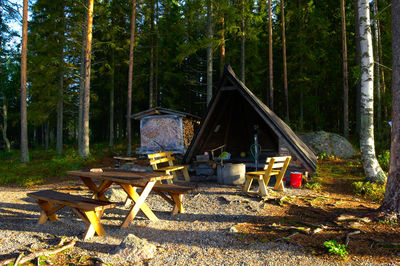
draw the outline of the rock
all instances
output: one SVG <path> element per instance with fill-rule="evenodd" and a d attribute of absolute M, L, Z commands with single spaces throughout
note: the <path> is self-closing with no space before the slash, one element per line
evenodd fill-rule
<path fill-rule="evenodd" d="M 124 189 L 118 188 L 110 188 L 105 192 L 105 196 L 112 202 L 125 202 L 127 198 L 127 194 L 122 190 Z"/>
<path fill-rule="evenodd" d="M 332 155 L 338 158 L 346 159 L 351 158 L 357 155 L 357 152 L 349 141 L 343 137 L 337 134 L 323 131 L 317 131 L 319 132 L 314 132 L 302 135 L 300 137 L 308 146 L 315 154 L 319 155 L 323 153 L 328 155 Z"/>
<path fill-rule="evenodd" d="M 155 255 L 156 250 L 156 246 L 150 243 L 145 239 L 141 239 L 133 234 L 128 234 L 130 235 L 126 236 L 119 246 L 116 249 L 116 254 L 122 258 L 126 262 L 134 264 L 142 261 L 152 259 Z"/>

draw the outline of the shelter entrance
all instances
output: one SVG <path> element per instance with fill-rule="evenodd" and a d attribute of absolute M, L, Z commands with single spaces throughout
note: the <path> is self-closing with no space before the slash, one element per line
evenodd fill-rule
<path fill-rule="evenodd" d="M 206 129 L 207 134 L 205 139 L 203 139 L 198 151 L 195 153 L 200 154 L 224 145 L 224 151 L 231 153 L 230 162 L 244 162 L 248 164 L 254 163 L 257 152 L 259 162 L 264 162 L 267 157 L 279 155 L 279 138 L 268 126 L 253 106 L 236 90 L 228 90 L 223 91 L 221 95 L 224 98 L 215 108 L 213 117 L 211 117 Z"/>

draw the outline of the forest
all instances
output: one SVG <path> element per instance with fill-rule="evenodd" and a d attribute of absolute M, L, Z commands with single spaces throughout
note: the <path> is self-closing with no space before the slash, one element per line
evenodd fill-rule
<path fill-rule="evenodd" d="M 346 1 L 342 14 L 339 1 L 271 1 L 271 15 L 269 16 L 268 1 L 240 0 L 236 1 L 204 1 L 196 0 L 182 1 L 142 0 L 136 4 L 136 27 L 134 41 L 131 114 L 156 106 L 160 106 L 202 116 L 206 110 L 209 85 L 215 92 L 224 65 L 229 63 L 247 87 L 297 132 L 324 130 L 348 136 L 357 146 L 360 123 L 360 77 L 357 16 L 354 11 L 358 1 Z M 30 147 L 56 147 L 57 125 L 61 119 L 63 143 L 75 144 L 78 136 L 80 87 L 82 83 L 82 61 L 88 4 L 84 1 L 58 1 L 38 0 L 29 2 L 28 44 L 27 49 L 27 130 Z M 94 2 L 90 86 L 90 142 L 95 143 L 111 143 L 126 140 L 126 122 L 132 1 L 106 0 Z M 391 94 L 391 17 L 389 1 L 371 1 L 371 20 L 375 62 L 375 138 L 378 154 L 388 150 L 390 145 Z M 20 23 L 21 4 L 2 0 L 0 9 L 1 15 L 1 90 L 6 136 L 13 147 L 20 147 L 20 42 L 14 42 L 20 35 L 10 23 Z M 347 44 L 347 75 L 343 75 L 343 39 Z M 134 123 L 132 137 L 138 137 L 138 124 Z M 342 17 L 345 21 L 345 35 L 343 35 Z M 281 39 L 285 32 L 285 48 Z M 211 68 L 209 77 L 207 66 Z M 344 119 L 344 112 L 349 115 Z"/>

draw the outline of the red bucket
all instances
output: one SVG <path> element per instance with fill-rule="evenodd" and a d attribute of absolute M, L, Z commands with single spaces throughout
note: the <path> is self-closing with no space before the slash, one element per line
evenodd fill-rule
<path fill-rule="evenodd" d="M 290 186 L 293 188 L 299 188 L 301 187 L 302 179 L 302 173 L 300 172 L 291 172 L 290 175 Z"/>

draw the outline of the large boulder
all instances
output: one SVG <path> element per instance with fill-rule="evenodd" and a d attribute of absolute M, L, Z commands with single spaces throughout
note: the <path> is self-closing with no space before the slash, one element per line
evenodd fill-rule
<path fill-rule="evenodd" d="M 357 155 L 357 152 L 349 141 L 343 137 L 337 134 L 323 131 L 317 131 L 319 132 L 314 132 L 306 134 L 300 136 L 303 141 L 308 145 L 308 147 L 312 149 L 314 153 L 318 155 L 323 154 L 332 155 L 338 158 L 347 159 L 351 158 Z"/>
<path fill-rule="evenodd" d="M 129 234 L 123 239 L 121 243 L 116 249 L 116 254 L 122 258 L 126 262 L 133 264 L 138 263 L 144 260 L 148 260 L 153 258 L 155 254 L 156 250 L 156 246 L 150 243 L 145 239 L 141 239 L 133 234 Z"/>

